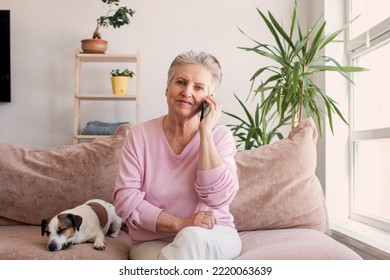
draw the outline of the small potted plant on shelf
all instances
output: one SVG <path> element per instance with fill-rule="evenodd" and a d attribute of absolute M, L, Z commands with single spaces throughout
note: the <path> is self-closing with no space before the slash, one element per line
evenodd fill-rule
<path fill-rule="evenodd" d="M 116 69 L 111 71 L 111 80 L 113 92 L 116 95 L 123 95 L 127 94 L 130 81 L 130 80 L 135 74 L 134 72 L 128 69 L 124 69 L 123 71 L 118 70 L 120 69 Z"/>
<path fill-rule="evenodd" d="M 119 28 L 125 25 L 130 24 L 130 17 L 133 17 L 135 11 L 125 6 L 119 6 L 120 0 L 101 0 L 107 7 L 107 13 L 97 19 L 97 25 L 95 31 L 93 32 L 92 39 L 85 39 L 80 42 L 82 43 L 81 47 L 84 53 L 106 53 L 108 41 L 103 40 L 101 34 L 99 30 L 100 27 L 107 27 L 111 26 L 114 28 Z"/>

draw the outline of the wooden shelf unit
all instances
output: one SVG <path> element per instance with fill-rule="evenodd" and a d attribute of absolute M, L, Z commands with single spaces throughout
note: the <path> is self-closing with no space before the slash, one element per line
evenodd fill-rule
<path fill-rule="evenodd" d="M 139 112 L 140 108 L 139 100 L 140 94 L 140 55 L 138 49 L 137 52 L 133 54 L 93 54 L 76 52 L 75 86 L 74 103 L 74 120 L 73 143 L 77 144 L 82 140 L 89 140 L 100 137 L 107 137 L 103 135 L 85 135 L 81 134 L 81 126 L 80 122 L 81 116 L 81 101 L 87 102 L 88 101 L 128 101 L 135 102 L 135 122 L 139 122 L 140 116 Z M 119 63 L 135 64 L 135 77 L 132 79 L 135 80 L 135 92 L 132 92 L 126 95 L 115 95 L 112 93 L 87 93 L 81 92 L 81 71 L 83 63 Z"/>

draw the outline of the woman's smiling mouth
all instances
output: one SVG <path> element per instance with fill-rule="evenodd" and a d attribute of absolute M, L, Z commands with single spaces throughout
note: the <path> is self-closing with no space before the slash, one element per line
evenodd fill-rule
<path fill-rule="evenodd" d="M 179 100 L 176 102 L 178 102 L 185 105 L 186 104 L 193 106 L 193 104 L 189 101 L 183 100 Z"/>

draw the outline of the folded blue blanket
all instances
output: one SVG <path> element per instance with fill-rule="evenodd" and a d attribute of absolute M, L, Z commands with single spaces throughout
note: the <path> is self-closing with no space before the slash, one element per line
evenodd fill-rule
<path fill-rule="evenodd" d="M 98 121 L 90 121 L 82 131 L 81 133 L 84 135 L 113 135 L 115 131 L 119 126 L 124 124 L 128 124 L 128 122 L 107 123 Z"/>

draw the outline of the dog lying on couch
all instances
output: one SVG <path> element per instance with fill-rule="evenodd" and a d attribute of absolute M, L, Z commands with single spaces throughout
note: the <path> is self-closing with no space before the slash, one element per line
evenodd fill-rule
<path fill-rule="evenodd" d="M 92 198 L 102 199 L 112 203 L 112 195 L 122 144 L 128 127 L 124 125 L 119 127 L 112 137 L 95 139 L 91 142 L 41 150 L 28 148 L 13 144 L 0 142 L 0 192 L 4 194 L 0 198 L 0 259 L 128 259 L 131 242 L 130 238 L 122 229 L 116 239 L 108 238 L 105 251 L 91 250 L 90 244 L 81 244 L 73 246 L 67 250 L 51 252 L 46 249 L 46 239 L 40 235 L 40 223 L 42 217 L 53 216 L 65 209 L 74 207 Z M 252 150 L 238 152 L 236 156 L 237 170 L 240 188 L 231 206 L 236 226 L 242 239 L 243 249 L 238 259 L 362 259 L 354 251 L 334 240 L 326 234 L 328 227 L 326 207 L 322 188 L 315 174 L 317 133 L 313 119 L 306 119 L 290 132 L 286 139 Z"/>
<path fill-rule="evenodd" d="M 100 199 L 92 199 L 72 209 L 65 210 L 52 218 L 42 219 L 41 224 L 41 235 L 44 236 L 46 234 L 48 238 L 48 250 L 53 251 L 68 249 L 71 245 L 89 242 L 94 242 L 93 248 L 96 250 L 105 250 L 105 234 L 112 238 L 117 238 L 122 226 L 122 219 L 116 215 L 114 205 Z"/>

